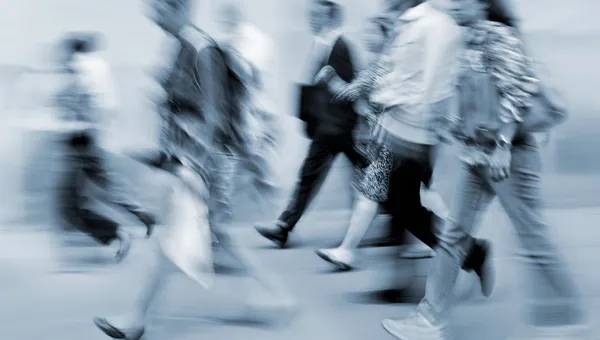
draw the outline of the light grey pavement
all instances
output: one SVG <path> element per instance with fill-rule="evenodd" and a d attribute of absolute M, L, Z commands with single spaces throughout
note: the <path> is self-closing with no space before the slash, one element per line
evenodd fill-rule
<path fill-rule="evenodd" d="M 234 233 L 255 249 L 266 265 L 279 274 L 301 304 L 302 312 L 289 327 L 280 329 L 258 329 L 243 325 L 224 324 L 206 319 L 213 316 L 223 319 L 232 319 L 243 314 L 243 293 L 249 290 L 248 281 L 234 275 L 219 275 L 216 287 L 206 292 L 180 274 L 174 274 L 169 284 L 169 290 L 157 305 L 147 339 L 189 340 L 194 339 L 259 339 L 263 340 L 298 339 L 392 339 L 381 329 L 380 322 L 383 317 L 404 315 L 411 310 L 412 305 L 384 305 L 364 303 L 368 292 L 388 287 L 390 262 L 383 256 L 384 249 L 366 250 L 363 270 L 349 273 L 337 273 L 314 255 L 313 248 L 335 244 L 344 232 L 348 212 L 315 212 L 306 217 L 293 236 L 292 249 L 275 250 L 246 224 L 233 227 Z M 0 339 L 75 339 L 100 340 L 105 338 L 91 325 L 92 316 L 121 312 L 130 305 L 151 261 L 151 241 L 136 239 L 129 257 L 120 265 L 96 266 L 88 273 L 59 274 L 52 271 L 57 268 L 55 257 L 58 250 L 49 232 L 26 232 L 8 231 L 0 234 L 0 322 Z M 480 235 L 494 239 L 498 279 L 498 288 L 489 300 L 474 299 L 456 309 L 453 325 L 460 339 L 504 339 L 519 324 L 522 281 L 526 279 L 513 256 L 515 242 L 507 219 L 495 204 L 486 219 Z M 547 216 L 591 312 L 591 320 L 598 320 L 600 312 L 600 275 L 594 270 L 600 245 L 599 208 L 548 211 Z M 227 265 L 229 260 L 217 253 L 216 262 Z M 424 262 L 419 271 L 424 274 Z"/>

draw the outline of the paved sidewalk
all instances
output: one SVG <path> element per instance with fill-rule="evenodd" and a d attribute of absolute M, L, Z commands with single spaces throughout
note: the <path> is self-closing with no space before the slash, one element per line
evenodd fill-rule
<path fill-rule="evenodd" d="M 302 312 L 294 323 L 284 329 L 258 329 L 247 326 L 216 322 L 208 317 L 230 320 L 243 315 L 243 293 L 249 291 L 248 281 L 234 275 L 220 275 L 214 290 L 204 291 L 181 275 L 174 275 L 170 282 L 170 289 L 160 301 L 153 317 L 153 327 L 149 330 L 148 339 L 182 340 L 203 338 L 280 340 L 285 339 L 357 339 L 389 338 L 379 325 L 381 318 L 406 314 L 412 309 L 411 305 L 382 305 L 372 303 L 368 293 L 389 286 L 389 262 L 382 257 L 382 249 L 365 250 L 364 270 L 350 273 L 337 273 L 316 257 L 312 248 L 334 245 L 344 232 L 347 215 L 340 214 L 336 219 L 331 213 L 325 221 L 322 215 L 308 215 L 293 236 L 291 249 L 278 250 L 256 235 L 252 228 L 242 225 L 234 229 L 237 236 L 257 251 L 261 259 L 281 277 L 301 303 Z M 130 257 L 120 265 L 99 267 L 88 273 L 74 274 L 53 274 L 55 245 L 49 233 L 4 232 L 0 236 L 0 266 L 5 274 L 0 282 L 0 339 L 30 340 L 44 338 L 100 340 L 105 338 L 92 326 L 92 316 L 120 312 L 130 304 L 151 262 L 151 242 L 141 238 L 142 230 L 133 228 L 141 236 L 134 243 Z M 478 298 L 456 309 L 453 325 L 461 340 L 480 339 L 482 334 L 489 340 L 503 339 L 519 323 L 522 276 L 512 252 L 514 243 L 507 218 L 494 206 L 484 222 L 481 235 L 495 240 L 499 285 L 493 297 L 484 303 Z M 600 243 L 598 224 L 600 209 L 550 210 L 547 217 L 553 224 L 552 228 L 566 255 L 572 271 L 592 312 L 591 320 L 597 320 L 600 315 L 600 275 L 590 269 L 595 265 Z M 217 264 L 229 266 L 230 260 L 216 253 Z M 470 278 L 465 276 L 462 282 L 471 283 Z M 422 263 L 421 275 L 425 273 Z"/>

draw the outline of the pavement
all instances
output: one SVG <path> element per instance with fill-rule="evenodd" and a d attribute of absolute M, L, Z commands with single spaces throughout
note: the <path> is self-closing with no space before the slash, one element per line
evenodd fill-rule
<path fill-rule="evenodd" d="M 301 312 L 291 324 L 282 328 L 263 328 L 233 321 L 245 316 L 244 301 L 245 292 L 255 291 L 251 281 L 235 273 L 233 262 L 218 251 L 215 255 L 218 275 L 215 287 L 205 291 L 181 274 L 172 273 L 168 290 L 153 309 L 147 339 L 183 340 L 194 339 L 340 339 L 391 339 L 380 326 L 380 320 L 386 317 L 406 315 L 415 307 L 411 304 L 381 304 L 373 298 L 373 292 L 390 287 L 393 277 L 400 284 L 416 268 L 417 279 L 411 284 L 421 290 L 427 269 L 427 261 L 407 263 L 405 269 L 393 270 L 388 256 L 390 249 L 382 248 L 365 249 L 361 270 L 353 272 L 337 272 L 314 255 L 314 248 L 335 245 L 344 233 L 349 211 L 328 212 L 316 210 L 306 216 L 293 235 L 289 249 L 275 249 L 266 241 L 260 238 L 248 224 L 232 226 L 233 233 L 248 246 L 255 249 L 260 259 L 280 277 L 300 303 Z M 55 235 L 45 231 L 34 232 L 35 228 L 11 229 L 0 234 L 0 267 L 3 273 L 0 285 L 0 339 L 36 340 L 40 338 L 101 340 L 106 338 L 91 324 L 92 316 L 118 313 L 130 306 L 152 261 L 153 239 L 147 240 L 142 237 L 143 229 L 131 226 L 132 232 L 137 235 L 129 257 L 119 265 L 102 264 L 88 265 L 85 272 L 59 273 L 57 257 L 63 249 L 57 246 Z M 489 300 L 479 297 L 475 279 L 467 275 L 461 277 L 462 294 L 470 299 L 455 309 L 452 325 L 459 339 L 504 339 L 521 324 L 524 278 L 514 254 L 516 244 L 509 221 L 495 204 L 486 217 L 480 235 L 494 240 L 498 282 L 497 289 Z M 590 269 L 595 265 L 600 243 L 598 223 L 600 216 L 600 208 L 547 210 L 547 217 L 590 311 L 590 320 L 598 320 L 600 313 L 600 275 Z M 86 252 L 97 252 L 99 258 L 108 256 L 100 249 L 90 248 Z M 373 227 L 370 237 L 377 233 L 377 227 Z"/>

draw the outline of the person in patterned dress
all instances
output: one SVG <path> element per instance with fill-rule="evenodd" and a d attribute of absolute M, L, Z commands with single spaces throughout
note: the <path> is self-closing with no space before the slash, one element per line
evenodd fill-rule
<path fill-rule="evenodd" d="M 520 31 L 508 5 L 501 0 L 464 0 L 456 3 L 450 12 L 458 23 L 466 27 L 463 52 L 461 56 L 458 83 L 460 108 L 451 130 L 464 145 L 464 152 L 460 154 L 463 164 L 458 178 L 459 184 L 450 217 L 445 223 L 427 283 L 425 296 L 414 313 L 406 318 L 395 320 L 387 319 L 382 322 L 383 327 L 395 337 L 405 340 L 440 340 L 454 338 L 449 331 L 449 316 L 455 301 L 451 293 L 455 285 L 461 265 L 473 241 L 469 234 L 474 230 L 496 195 L 514 225 L 524 258 L 531 275 L 528 290 L 528 326 L 523 334 L 516 334 L 519 339 L 595 339 L 587 326 L 581 302 L 566 266 L 550 236 L 550 229 L 543 219 L 540 191 L 541 159 L 535 137 L 522 126 L 533 102 L 532 97 L 538 94 L 539 88 L 531 59 L 525 54 Z"/>
<path fill-rule="evenodd" d="M 354 185 L 359 194 L 355 203 L 348 231 L 343 241 L 339 247 L 331 249 L 317 249 L 317 254 L 325 260 L 345 269 L 351 269 L 353 265 L 354 252 L 365 233 L 378 211 L 379 204 L 387 200 L 389 177 L 392 166 L 392 155 L 379 127 L 378 116 L 382 109 L 380 105 L 368 100 L 370 95 L 379 85 L 379 81 L 388 71 L 385 54 L 383 50 L 387 40 L 390 39 L 392 23 L 384 17 L 377 17 L 369 20 L 366 32 L 367 49 L 374 55 L 373 59 L 365 69 L 358 74 L 357 78 L 350 83 L 343 81 L 330 66 L 324 67 L 317 77 L 318 81 L 327 83 L 333 93 L 337 93 L 336 98 L 352 101 L 362 98 L 367 100 L 366 108 L 364 113 L 371 128 L 371 140 L 363 151 L 371 163 L 362 171 L 362 175 L 355 180 Z"/>
<path fill-rule="evenodd" d="M 274 298 L 273 303 L 257 302 L 264 308 L 256 309 L 254 301 L 249 301 L 251 316 L 260 319 L 261 311 L 274 311 L 278 317 L 294 316 L 296 304 L 278 279 L 245 247 L 233 237 L 228 229 L 231 222 L 231 196 L 235 193 L 234 180 L 238 169 L 255 172 L 255 185 L 261 193 L 266 190 L 262 166 L 255 164 L 260 157 L 252 148 L 245 123 L 249 92 L 255 78 L 245 60 L 236 52 L 220 46 L 203 31 L 191 23 L 191 8 L 194 4 L 194 0 L 155 0 L 152 4 L 152 16 L 156 23 L 179 43 L 179 51 L 170 74 L 161 83 L 166 95 L 159 109 L 164 123 L 161 136 L 161 149 L 154 153 L 133 156 L 143 163 L 168 172 L 176 177 L 173 187 L 176 196 L 172 199 L 172 225 L 167 225 L 159 241 L 160 247 L 158 264 L 147 280 L 141 295 L 133 309 L 128 313 L 106 318 L 100 317 L 94 319 L 95 326 L 111 338 L 138 340 L 143 336 L 149 307 L 164 287 L 164 280 L 172 264 L 203 287 L 208 287 L 213 281 L 212 249 L 210 236 L 211 232 L 216 236 L 219 246 L 238 262 L 246 273 L 261 284 Z M 185 216 L 183 222 L 178 213 Z"/>

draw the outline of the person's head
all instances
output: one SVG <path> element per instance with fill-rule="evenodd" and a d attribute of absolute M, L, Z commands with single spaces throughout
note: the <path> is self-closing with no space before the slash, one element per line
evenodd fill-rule
<path fill-rule="evenodd" d="M 219 10 L 218 20 L 222 27 L 225 33 L 231 33 L 235 31 L 241 23 L 243 19 L 243 15 L 240 6 L 231 2 L 229 2 L 221 6 Z"/>
<path fill-rule="evenodd" d="M 514 28 L 518 28 L 518 23 L 513 11 L 510 9 L 510 5 L 504 0 L 450 0 L 449 12 L 459 25 L 468 26 L 480 20 L 488 20 L 498 22 Z"/>
<path fill-rule="evenodd" d="M 391 33 L 392 27 L 392 23 L 387 17 L 381 16 L 377 16 L 379 17 L 370 18 L 367 23 L 367 27 L 365 28 L 364 37 L 367 49 L 370 52 L 376 53 L 380 51 Z"/>
<path fill-rule="evenodd" d="M 308 15 L 311 32 L 315 34 L 331 29 L 337 26 L 341 26 L 341 7 L 335 2 L 327 0 L 312 0 L 311 3 Z"/>
<path fill-rule="evenodd" d="M 177 35 L 181 30 L 190 20 L 191 10 L 194 0 L 150 0 L 150 17 L 157 25 L 167 33 L 173 35 Z"/>

